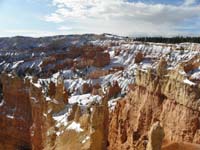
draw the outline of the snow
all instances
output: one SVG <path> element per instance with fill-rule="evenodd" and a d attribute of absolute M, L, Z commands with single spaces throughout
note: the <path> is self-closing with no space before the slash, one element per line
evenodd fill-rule
<path fill-rule="evenodd" d="M 135 79 L 134 73 L 134 69 L 132 68 L 128 68 L 128 69 L 122 72 L 123 71 L 119 71 L 113 74 L 111 74 L 101 77 L 98 79 L 98 83 L 103 87 L 101 88 L 107 88 L 107 87 L 109 83 L 114 83 L 112 82 L 117 81 L 119 85 L 122 89 L 122 93 L 125 93 L 126 92 L 128 88 L 128 84 L 134 83 Z"/>
<path fill-rule="evenodd" d="M 112 110 L 110 111 L 114 110 L 115 106 L 116 106 L 117 102 L 118 101 L 122 98 L 120 97 L 118 98 L 109 100 L 108 102 L 109 110 Z"/>
<path fill-rule="evenodd" d="M 56 79 L 58 79 L 59 75 L 60 77 L 60 72 L 58 72 L 54 74 L 53 75 L 52 77 Z"/>
<path fill-rule="evenodd" d="M 200 80 L 200 71 L 198 72 L 196 72 L 191 75 L 192 80 L 193 79 Z"/>
<path fill-rule="evenodd" d="M 56 135 L 59 136 L 61 135 L 61 132 L 57 131 L 59 132 L 56 132 Z"/>
<path fill-rule="evenodd" d="M 187 79 L 184 79 L 183 82 L 192 86 L 192 85 L 196 85 L 197 84 Z"/>
<path fill-rule="evenodd" d="M 115 52 L 116 51 L 113 50 L 109 51 L 109 53 L 111 58 L 115 56 Z"/>
<path fill-rule="evenodd" d="M 87 142 L 90 138 L 90 136 L 86 136 L 85 138 L 81 143 L 83 144 Z"/>
<path fill-rule="evenodd" d="M 83 132 L 84 131 L 80 126 L 80 124 L 73 121 L 67 128 L 69 130 L 75 130 L 77 132 Z"/>
<path fill-rule="evenodd" d="M 73 94 L 81 94 L 82 89 L 82 85 L 85 83 L 90 83 L 90 81 L 88 80 L 84 80 L 81 78 L 77 78 L 79 79 L 68 79 L 64 80 L 64 82 L 66 89 L 67 89 L 71 92 L 75 91 L 73 92 L 76 92 Z"/>
<path fill-rule="evenodd" d="M 68 116 L 70 115 L 71 109 L 72 108 L 66 107 L 64 110 L 57 114 L 55 114 L 53 115 L 53 119 L 57 122 L 56 125 L 56 127 L 67 126 L 68 124 Z"/>
<path fill-rule="evenodd" d="M 32 83 L 35 87 L 39 88 L 43 87 L 38 83 Z"/>
<path fill-rule="evenodd" d="M 0 64 L 0 66 L 4 64 L 5 62 L 6 61 L 2 61 Z"/>
<path fill-rule="evenodd" d="M 65 70 L 61 73 L 64 73 L 62 74 L 64 78 L 69 78 L 67 79 L 73 78 L 75 74 L 74 73 L 72 70 Z"/>
<path fill-rule="evenodd" d="M 25 78 L 26 79 L 32 80 L 33 77 L 31 76 L 26 75 Z"/>
<path fill-rule="evenodd" d="M 143 63 L 140 65 L 142 65 L 141 69 L 144 70 L 148 70 L 148 68 L 152 68 L 152 64 L 150 63 Z"/>
<path fill-rule="evenodd" d="M 43 116 L 47 118 L 47 114 L 45 113 L 43 113 Z"/>
<path fill-rule="evenodd" d="M 26 76 L 25 78 L 30 80 L 30 83 L 33 83 L 31 84 L 38 88 L 41 88 L 42 87 L 39 81 L 36 82 L 38 83 L 34 83 L 33 81 L 33 77 L 31 76 Z"/>
<path fill-rule="evenodd" d="M 4 105 L 4 99 L 2 99 L 0 103 L 0 107 Z"/>
<path fill-rule="evenodd" d="M 48 114 L 52 112 L 52 109 L 49 109 L 48 112 Z"/>
<path fill-rule="evenodd" d="M 36 103 L 39 101 L 34 97 L 30 97 L 31 101 L 32 100 Z"/>
<path fill-rule="evenodd" d="M 14 77 L 12 73 L 11 75 L 9 72 L 8 76 L 12 78 Z"/>
<path fill-rule="evenodd" d="M 59 101 L 55 99 L 51 99 L 51 102 L 55 104 L 59 104 Z"/>
<path fill-rule="evenodd" d="M 46 97 L 46 101 L 51 101 L 51 98 L 50 97 Z"/>
<path fill-rule="evenodd" d="M 7 114 L 6 117 L 10 119 L 14 119 L 14 116 L 10 115 Z"/>
<path fill-rule="evenodd" d="M 62 120 L 65 119 L 67 114 L 62 114 L 64 115 L 55 116 L 52 118 L 58 122 L 64 121 Z"/>
<path fill-rule="evenodd" d="M 100 103 L 101 99 L 102 99 L 101 96 L 97 95 L 85 94 L 83 95 L 81 95 L 71 96 L 68 101 L 70 103 L 68 104 L 73 104 L 78 103 L 80 105 L 86 105 L 90 103 L 95 102 Z"/>
<path fill-rule="evenodd" d="M 23 60 L 21 61 L 15 62 L 13 66 L 12 65 L 12 69 L 14 69 L 20 64 L 24 62 Z"/>
<path fill-rule="evenodd" d="M 200 80 L 200 65 L 199 67 L 189 72 L 188 74 L 191 75 L 191 79 L 198 80 Z"/>
<path fill-rule="evenodd" d="M 57 134 L 55 135 L 59 136 L 65 132 L 63 131 L 59 132 L 61 131 L 59 131 L 55 133 Z"/>

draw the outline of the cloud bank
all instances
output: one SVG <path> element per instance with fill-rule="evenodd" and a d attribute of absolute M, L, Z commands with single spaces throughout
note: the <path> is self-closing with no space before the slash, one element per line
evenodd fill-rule
<path fill-rule="evenodd" d="M 163 35 L 167 36 L 184 35 L 199 34 L 199 25 L 200 17 L 200 6 L 196 0 L 187 0 L 183 1 L 181 5 L 164 4 L 152 3 L 139 2 L 124 0 L 51 0 L 52 7 L 55 7 L 55 11 L 45 16 L 45 21 L 56 23 L 60 25 L 59 30 L 63 30 L 67 29 L 68 32 L 75 33 L 102 33 L 106 32 L 111 33 L 122 35 L 131 35 L 135 36 L 142 35 L 147 35 L 152 36 Z"/>

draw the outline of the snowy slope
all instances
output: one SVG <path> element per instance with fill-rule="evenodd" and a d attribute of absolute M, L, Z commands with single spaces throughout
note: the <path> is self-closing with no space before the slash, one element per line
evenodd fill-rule
<path fill-rule="evenodd" d="M 83 92 L 82 86 L 86 83 L 90 85 L 99 85 L 104 93 L 113 82 L 117 81 L 120 87 L 122 88 L 121 95 L 125 94 L 128 90 L 128 85 L 135 82 L 136 67 L 146 72 L 148 68 L 156 68 L 161 57 L 164 58 L 168 64 L 167 69 L 172 70 L 176 68 L 181 64 L 189 61 L 200 53 L 200 44 L 184 43 L 178 44 L 144 43 L 131 40 L 123 37 L 106 34 L 100 35 L 85 35 L 77 35 L 61 36 L 41 38 L 18 37 L 10 38 L 0 38 L 0 72 L 6 72 L 13 73 L 23 77 L 37 76 L 41 80 L 48 82 L 51 80 L 55 82 L 57 81 L 59 76 L 62 76 L 66 88 L 70 94 L 69 101 L 71 103 L 78 103 L 81 105 L 86 105 L 90 102 L 99 101 L 100 96 L 96 95 L 92 96 L 91 93 L 85 94 Z M 102 68 L 98 68 L 90 65 L 87 69 L 73 68 L 71 64 L 80 60 L 80 56 L 78 55 L 71 56 L 69 52 L 71 47 L 79 47 L 88 44 L 92 44 L 96 46 L 104 47 L 106 52 L 110 54 L 110 63 Z M 192 85 L 196 84 L 193 80 L 197 81 L 200 80 L 200 66 L 189 72 L 180 71 L 180 74 L 185 74 L 186 76 L 184 83 Z M 89 74 L 99 70 L 107 73 L 96 78 L 90 78 Z M 140 52 L 146 57 L 138 64 L 135 63 L 135 56 Z M 40 82 L 35 86 L 42 87 Z M 55 41 L 59 43 L 55 47 Z M 124 69 L 115 69 L 120 67 Z M 200 61 L 200 59 L 198 59 L 194 61 Z"/>

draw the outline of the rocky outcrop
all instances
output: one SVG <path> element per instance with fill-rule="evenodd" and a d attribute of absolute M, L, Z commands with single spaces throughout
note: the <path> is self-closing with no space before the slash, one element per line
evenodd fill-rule
<path fill-rule="evenodd" d="M 163 58 L 162 57 L 158 64 L 158 66 L 156 70 L 156 72 L 158 76 L 162 76 L 166 74 L 167 72 L 167 61 Z"/>
<path fill-rule="evenodd" d="M 140 52 L 138 52 L 135 57 L 135 63 L 137 63 L 137 64 L 141 62 L 142 62 L 142 61 L 144 58 L 144 54 Z"/>
<path fill-rule="evenodd" d="M 56 87 L 55 98 L 63 98 L 52 101 L 48 101 L 44 92 L 37 82 L 37 79 L 33 79 L 32 82 L 28 79 L 22 79 L 16 76 L 2 74 L 1 79 L 3 90 L 3 99 L 4 103 L 0 107 L 1 112 L 0 117 L 1 121 L 0 128 L 0 134 L 2 135 L 0 141 L 0 149 L 12 150 L 17 149 L 21 150 L 26 149 L 40 150 L 44 148 L 46 139 L 46 131 L 53 123 L 51 117 L 49 118 L 53 112 L 57 112 L 58 110 L 63 108 L 63 104 L 65 104 L 67 98 L 65 93 L 61 90 L 63 90 L 59 85 Z"/>
<path fill-rule="evenodd" d="M 110 63 L 110 54 L 107 52 L 106 52 L 104 47 L 100 47 L 91 45 L 86 45 L 84 46 L 79 48 L 75 48 L 78 49 L 80 52 L 80 57 L 81 57 L 79 61 L 76 61 L 75 66 L 80 69 L 85 68 L 89 66 L 100 67 L 104 67 Z M 74 50 L 71 51 L 72 53 L 77 50 L 72 51 Z"/>
<path fill-rule="evenodd" d="M 121 89 L 117 81 L 114 81 L 113 84 L 108 87 L 108 94 L 107 94 L 109 98 L 116 97 L 117 97 L 118 93 L 119 95 L 121 91 Z"/>
<path fill-rule="evenodd" d="M 94 59 L 94 64 L 92 64 L 96 67 L 103 67 L 109 64 L 110 62 L 110 57 L 109 53 L 105 52 L 101 53 L 103 52 L 99 53 L 97 53 Z"/>
<path fill-rule="evenodd" d="M 199 118 L 200 116 L 200 112 L 199 108 L 200 104 L 199 97 L 200 96 L 199 92 L 200 90 L 198 86 L 193 85 L 183 82 L 184 76 L 177 72 L 180 71 L 168 71 L 167 73 L 165 68 L 163 72 L 163 67 L 167 63 L 159 63 L 164 65 L 158 65 L 157 74 L 155 70 L 150 69 L 146 72 L 144 71 L 138 70 L 136 77 L 136 84 L 131 86 L 131 90 L 129 94 L 122 100 L 118 102 L 113 113 L 112 111 L 110 116 L 109 135 L 109 149 L 136 149 L 143 143 L 148 139 L 147 134 L 153 124 L 156 120 L 160 120 L 163 126 L 165 133 L 164 143 L 169 143 L 173 141 L 180 142 L 187 142 L 196 143 L 200 144 L 198 138 L 200 126 L 199 127 L 200 122 Z"/>
<path fill-rule="evenodd" d="M 92 89 L 92 85 L 88 84 L 89 83 L 84 83 L 82 86 L 82 94 L 84 94 L 91 93 Z"/>
<path fill-rule="evenodd" d="M 9 150 L 18 149 L 31 149 L 31 138 L 29 130 L 33 122 L 32 116 L 32 112 L 31 104 L 29 100 L 29 96 L 28 89 L 26 89 L 26 83 L 19 79 L 20 78 L 15 78 L 7 76 L 1 75 L 1 79 L 3 96 L 3 102 L 1 106 L 0 107 L 0 135 L 1 133 L 0 140 L 0 149 L 5 149 Z"/>
<path fill-rule="evenodd" d="M 91 138 L 91 150 L 101 149 L 102 150 L 106 150 L 108 145 L 107 138 L 108 140 L 108 119 L 109 115 L 107 103 L 107 98 L 105 98 L 102 102 L 102 106 L 98 106 L 94 107 L 94 113 L 93 111 L 91 121 L 91 126 L 90 130 L 92 131 Z"/>
<path fill-rule="evenodd" d="M 164 131 L 160 124 L 160 122 L 157 122 L 153 124 L 149 132 L 148 138 L 149 140 L 147 147 L 147 150 L 161 150 L 162 145 L 162 141 L 164 137 Z"/>

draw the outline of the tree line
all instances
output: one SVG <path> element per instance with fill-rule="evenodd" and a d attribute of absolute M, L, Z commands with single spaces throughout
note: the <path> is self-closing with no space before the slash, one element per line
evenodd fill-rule
<path fill-rule="evenodd" d="M 179 43 L 183 43 L 187 42 L 194 43 L 200 43 L 200 37 L 188 37 L 178 36 L 176 37 L 138 37 L 133 40 L 137 41 L 146 42 L 163 43 L 174 43 L 172 44 Z"/>

